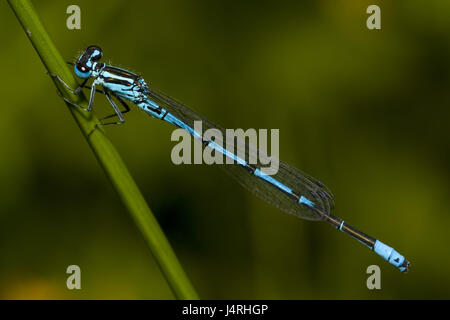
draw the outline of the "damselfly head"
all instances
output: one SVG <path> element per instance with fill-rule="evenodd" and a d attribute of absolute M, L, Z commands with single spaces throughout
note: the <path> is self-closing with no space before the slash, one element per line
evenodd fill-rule
<path fill-rule="evenodd" d="M 89 78 L 95 63 L 102 58 L 102 49 L 97 46 L 89 46 L 78 59 L 74 67 L 75 74 L 81 78 Z"/>

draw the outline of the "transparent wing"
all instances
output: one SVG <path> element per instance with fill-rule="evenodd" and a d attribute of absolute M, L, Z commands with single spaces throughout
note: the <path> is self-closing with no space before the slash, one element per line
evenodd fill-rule
<path fill-rule="evenodd" d="M 174 116 L 192 128 L 194 125 L 194 121 L 202 121 L 203 134 L 207 129 L 216 129 L 222 132 L 222 139 L 217 138 L 213 141 L 220 145 L 228 151 L 240 155 L 245 154 L 247 160 L 253 157 L 267 163 L 267 155 L 248 143 L 244 143 L 240 137 L 228 136 L 226 130 L 206 119 L 181 103 L 163 93 L 152 88 L 148 90 L 147 94 L 148 98 L 157 103 Z M 248 172 L 245 168 L 238 164 L 224 164 L 219 166 L 239 182 L 243 186 L 267 202 L 287 213 L 292 214 L 304 219 L 313 220 L 321 220 L 323 219 L 307 207 L 298 203 L 288 195 L 272 184 Z M 279 160 L 279 171 L 272 177 L 292 190 L 314 202 L 316 207 L 328 215 L 334 206 L 333 195 L 327 187 L 319 181 L 305 173 Z"/>

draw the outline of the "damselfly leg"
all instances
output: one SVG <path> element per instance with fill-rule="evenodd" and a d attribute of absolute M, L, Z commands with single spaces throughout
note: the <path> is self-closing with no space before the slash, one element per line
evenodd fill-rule
<path fill-rule="evenodd" d="M 84 80 L 75 90 L 71 88 L 68 84 L 57 75 L 52 74 L 48 73 L 51 77 L 57 80 L 68 89 L 71 93 L 75 95 L 79 95 L 84 88 L 90 89 L 90 97 L 89 101 L 88 108 L 85 108 L 77 103 L 73 102 L 66 98 L 58 91 L 58 95 L 66 102 L 83 110 L 88 112 L 92 111 L 95 93 L 96 92 L 100 93 L 105 95 L 115 111 L 114 115 L 113 113 L 98 120 L 101 122 L 95 126 L 101 126 L 117 124 L 121 124 L 125 122 L 123 115 L 124 114 L 130 111 L 130 107 L 119 97 L 114 95 L 115 98 L 124 106 L 125 110 L 120 110 L 116 103 L 113 100 L 111 94 L 104 90 L 100 90 L 95 88 L 96 85 L 95 82 L 90 86 L 85 85 L 90 78 Z M 114 122 L 102 123 L 101 121 L 111 118 L 116 116 L 119 118 L 119 122 Z"/>
<path fill-rule="evenodd" d="M 53 74 L 47 72 L 47 74 L 58 81 L 68 90 L 73 94 L 75 95 L 79 95 L 81 93 L 82 89 L 87 87 L 86 84 L 89 79 L 85 79 L 76 89 L 72 89 L 68 84 L 57 75 Z M 66 102 L 85 111 L 90 111 L 92 110 L 92 106 L 91 102 L 89 102 L 89 106 L 90 107 L 86 108 L 76 103 L 71 101 L 65 97 L 59 92 L 61 91 L 57 91 L 58 95 Z"/>
<path fill-rule="evenodd" d="M 113 106 L 115 113 L 107 116 L 100 119 L 100 121 L 117 116 L 117 118 L 118 116 L 120 121 L 118 122 L 100 123 L 97 125 L 104 125 L 102 126 L 117 124 L 123 124 L 125 121 L 123 114 L 129 112 L 130 110 L 129 106 L 120 98 L 116 96 L 115 96 L 118 101 L 125 107 L 125 111 L 121 111 L 113 100 L 110 94 L 105 89 L 104 93 L 111 105 Z"/>

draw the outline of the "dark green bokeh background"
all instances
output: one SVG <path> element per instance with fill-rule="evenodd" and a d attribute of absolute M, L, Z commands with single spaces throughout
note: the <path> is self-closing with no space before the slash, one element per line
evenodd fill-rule
<path fill-rule="evenodd" d="M 169 154 L 175 143 L 169 140 L 173 128 L 133 108 L 125 125 L 105 128 L 108 135 L 118 148 L 202 298 L 321 299 L 450 298 L 449 215 L 449 193 L 450 3 L 446 1 L 300 1 L 296 4 L 212 1 L 44 1 L 33 2 L 55 44 L 69 61 L 86 46 L 94 43 L 104 48 L 104 61 L 141 73 L 149 83 L 189 105 L 208 118 L 228 128 L 280 128 L 280 158 L 322 180 L 336 195 L 336 215 L 394 247 L 412 261 L 411 272 L 404 275 L 356 242 L 323 223 L 308 222 L 280 212 L 243 189 L 216 166 L 172 165 Z M 1 67 L 0 166 L 0 298 L 110 299 L 174 298 L 140 234 L 105 177 L 7 3 L 0 2 Z M 68 291 L 65 286 L 67 265 L 78 264 L 82 271 L 82 291 Z M 82 30 L 73 32 L 66 28 L 66 7 L 77 3 L 82 9 Z M 371 4 L 381 5 L 382 30 L 367 30 L 365 9 Z M 366 268 L 374 263 L 382 267 L 381 290 L 366 289 Z M 96 97 L 96 111 L 101 115 L 111 112 L 105 98 Z"/>

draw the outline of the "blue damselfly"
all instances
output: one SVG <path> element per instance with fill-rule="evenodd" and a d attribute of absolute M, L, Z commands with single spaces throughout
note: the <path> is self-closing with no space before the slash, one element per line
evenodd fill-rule
<path fill-rule="evenodd" d="M 52 75 L 74 94 L 79 94 L 83 88 L 90 88 L 90 95 L 89 104 L 87 109 L 63 97 L 66 102 L 90 112 L 93 106 L 94 96 L 97 91 L 104 94 L 114 109 L 115 113 L 100 120 L 117 116 L 120 121 L 106 122 L 99 125 L 121 124 L 125 121 L 123 115 L 130 110 L 126 100 L 133 103 L 152 117 L 163 120 L 187 131 L 196 139 L 200 140 L 204 146 L 222 154 L 226 157 L 233 159 L 235 165 L 223 165 L 222 167 L 243 186 L 264 200 L 285 212 L 292 214 L 304 219 L 316 221 L 325 221 L 362 243 L 403 272 L 408 271 L 409 263 L 403 256 L 393 249 L 380 241 L 361 232 L 347 224 L 341 218 L 331 215 L 331 210 L 334 206 L 333 196 L 327 187 L 318 180 L 279 160 L 279 171 L 273 175 L 265 174 L 261 168 L 246 161 L 251 156 L 257 154 L 259 158 L 267 156 L 259 150 L 246 143 L 235 142 L 236 136 L 228 140 L 226 131 L 198 114 L 181 103 L 154 89 L 149 87 L 143 78 L 129 71 L 99 62 L 102 57 L 102 50 L 97 46 L 88 46 L 74 64 L 74 73 L 83 80 L 82 84 L 73 91 L 58 75 Z M 215 128 L 222 133 L 224 139 L 205 139 L 203 133 L 194 130 L 194 121 L 202 121 L 204 130 Z M 125 109 L 122 112 L 112 98 L 115 97 Z M 91 86 L 86 86 L 89 79 L 93 79 Z M 244 153 L 244 158 L 240 157 Z"/>

